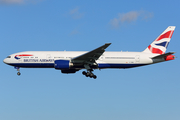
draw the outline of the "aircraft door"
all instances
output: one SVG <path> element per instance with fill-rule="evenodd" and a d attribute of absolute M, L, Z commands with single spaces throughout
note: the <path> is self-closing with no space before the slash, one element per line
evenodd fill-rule
<path fill-rule="evenodd" d="M 18 57 L 21 59 L 18 59 L 18 63 L 22 63 L 22 61 L 23 57 L 21 56 Z"/>
<path fill-rule="evenodd" d="M 48 54 L 46 56 L 46 63 L 51 63 L 52 61 L 51 60 L 51 56 L 52 55 Z M 50 66 L 50 64 L 45 64 L 48 66 Z"/>
<path fill-rule="evenodd" d="M 52 58 L 50 54 L 47 54 L 46 57 L 47 61 L 46 59 L 46 62 L 52 62 L 51 58 Z"/>
<path fill-rule="evenodd" d="M 104 57 L 103 53 L 99 58 L 100 61 L 103 61 Z"/>
<path fill-rule="evenodd" d="M 46 58 L 49 59 L 51 59 L 51 55 L 49 54 L 47 54 Z"/>
<path fill-rule="evenodd" d="M 141 56 L 137 55 L 135 57 L 136 62 L 139 63 L 140 61 L 140 57 Z"/>
<path fill-rule="evenodd" d="M 20 63 L 22 63 L 22 59 L 21 58 L 17 61 Z"/>

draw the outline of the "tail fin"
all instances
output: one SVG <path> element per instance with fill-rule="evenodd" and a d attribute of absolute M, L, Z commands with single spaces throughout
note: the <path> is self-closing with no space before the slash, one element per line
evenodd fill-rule
<path fill-rule="evenodd" d="M 163 54 L 165 53 L 169 43 L 171 39 L 173 33 L 175 29 L 175 26 L 169 26 L 166 30 L 157 37 L 154 42 L 153 42 L 142 52 L 151 53 L 159 54 Z"/>

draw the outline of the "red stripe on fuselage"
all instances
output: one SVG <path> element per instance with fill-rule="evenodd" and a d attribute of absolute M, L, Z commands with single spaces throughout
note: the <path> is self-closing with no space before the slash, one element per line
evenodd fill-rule
<path fill-rule="evenodd" d="M 34 55 L 26 54 L 20 54 L 22 55 L 17 55 L 14 57 L 21 56 L 19 57 L 26 56 L 32 56 Z"/>

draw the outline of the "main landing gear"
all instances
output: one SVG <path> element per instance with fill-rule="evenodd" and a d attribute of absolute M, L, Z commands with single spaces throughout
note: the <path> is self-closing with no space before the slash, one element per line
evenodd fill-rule
<path fill-rule="evenodd" d="M 16 74 L 19 76 L 22 74 L 19 72 Z"/>
<path fill-rule="evenodd" d="M 20 71 L 20 67 L 15 67 L 13 68 L 17 69 L 18 73 L 17 71 L 17 74 L 19 77 L 21 75 Z"/>
<path fill-rule="evenodd" d="M 92 70 L 91 70 L 87 72 L 85 71 L 84 71 L 81 73 L 87 77 L 93 78 L 96 79 L 98 77 L 92 73 Z"/>

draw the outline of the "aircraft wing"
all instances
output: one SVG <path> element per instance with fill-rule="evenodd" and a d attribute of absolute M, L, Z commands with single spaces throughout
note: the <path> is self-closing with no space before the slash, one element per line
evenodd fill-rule
<path fill-rule="evenodd" d="M 95 62 L 105 51 L 105 49 L 112 43 L 107 43 L 102 46 L 98 48 L 86 53 L 76 57 L 71 60 L 72 62 L 77 63 L 85 63 L 92 64 L 97 62 Z"/>

